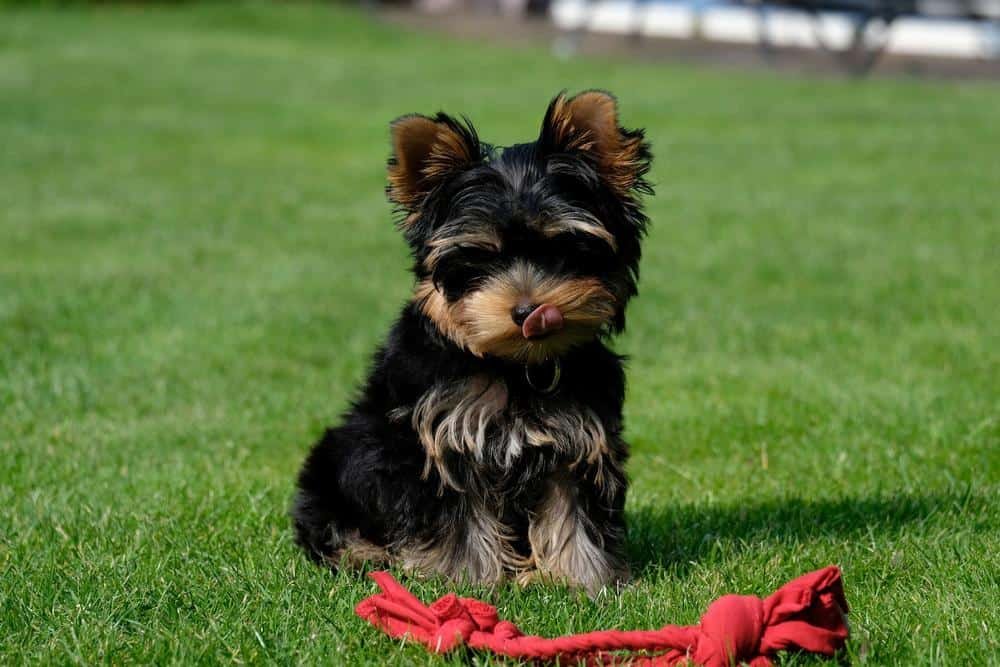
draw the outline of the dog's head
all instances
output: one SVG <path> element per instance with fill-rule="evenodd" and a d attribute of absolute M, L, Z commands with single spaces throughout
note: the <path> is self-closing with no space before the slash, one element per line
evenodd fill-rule
<path fill-rule="evenodd" d="M 550 103 L 537 141 L 498 150 L 480 141 L 468 120 L 460 121 L 441 113 L 434 117 L 411 115 L 398 118 L 391 127 L 393 153 L 388 166 L 388 196 L 401 212 L 400 224 L 416 259 L 416 302 L 441 333 L 474 354 L 534 363 L 558 356 L 573 346 L 624 328 L 626 302 L 635 294 L 641 241 L 647 221 L 638 196 L 652 191 L 644 178 L 650 163 L 649 148 L 640 130 L 626 130 L 619 125 L 615 99 L 605 92 L 588 91 L 571 98 L 559 95 Z"/>

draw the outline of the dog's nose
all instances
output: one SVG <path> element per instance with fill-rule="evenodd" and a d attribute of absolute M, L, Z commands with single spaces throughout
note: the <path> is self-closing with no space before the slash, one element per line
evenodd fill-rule
<path fill-rule="evenodd" d="M 516 325 L 521 326 L 528 317 L 538 306 L 537 304 L 529 303 L 520 303 L 511 310 L 511 315 L 513 320 Z"/>

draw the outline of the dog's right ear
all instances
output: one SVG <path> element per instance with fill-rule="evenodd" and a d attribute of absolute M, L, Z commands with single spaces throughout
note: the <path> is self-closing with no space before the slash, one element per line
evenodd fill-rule
<path fill-rule="evenodd" d="M 616 99 L 608 92 L 597 90 L 590 90 L 569 98 L 562 92 L 550 103 L 543 122 L 539 143 L 544 153 L 574 153 L 587 156 L 596 167 L 603 180 L 619 195 L 626 196 L 633 191 L 648 192 L 649 188 L 644 179 L 650 167 L 651 155 L 642 130 L 627 130 L 619 125 Z"/>
<path fill-rule="evenodd" d="M 432 191 L 451 176 L 467 168 L 481 159 L 481 146 L 475 131 L 468 119 L 461 122 L 443 113 L 439 113 L 433 118 L 416 114 L 400 117 L 391 123 L 392 154 L 388 163 L 388 180 L 387 193 L 390 201 L 410 212 L 416 211 Z"/>

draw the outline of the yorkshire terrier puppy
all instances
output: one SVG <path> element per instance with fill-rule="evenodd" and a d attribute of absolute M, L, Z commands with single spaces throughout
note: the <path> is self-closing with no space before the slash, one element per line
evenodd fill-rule
<path fill-rule="evenodd" d="M 640 197 L 653 192 L 645 179 L 652 158 L 642 131 L 621 128 L 613 96 L 593 90 L 570 98 L 560 94 L 549 105 L 537 141 L 499 149 L 480 141 L 472 125 L 444 114 L 403 116 L 392 123 L 387 193 L 400 212 L 399 226 L 414 254 L 415 290 L 376 356 L 366 385 L 339 427 L 328 429 L 304 463 L 292 512 L 298 541 L 311 557 L 334 567 L 372 560 L 480 583 L 541 576 L 584 587 L 591 594 L 628 578 L 623 553 L 627 444 L 622 440 L 623 360 L 603 344 L 607 337 L 624 329 L 626 304 L 636 292 L 640 246 L 647 222 Z"/>

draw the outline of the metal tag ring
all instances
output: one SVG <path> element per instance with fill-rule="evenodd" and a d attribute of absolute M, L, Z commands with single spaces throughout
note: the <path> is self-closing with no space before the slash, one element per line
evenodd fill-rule
<path fill-rule="evenodd" d="M 548 394 L 554 391 L 557 387 L 561 378 L 561 365 L 559 359 L 553 361 L 554 366 L 551 383 L 546 387 L 542 388 L 536 385 L 532 379 L 531 374 L 531 366 L 525 365 L 525 377 L 529 386 L 540 393 L 544 394 Z"/>

